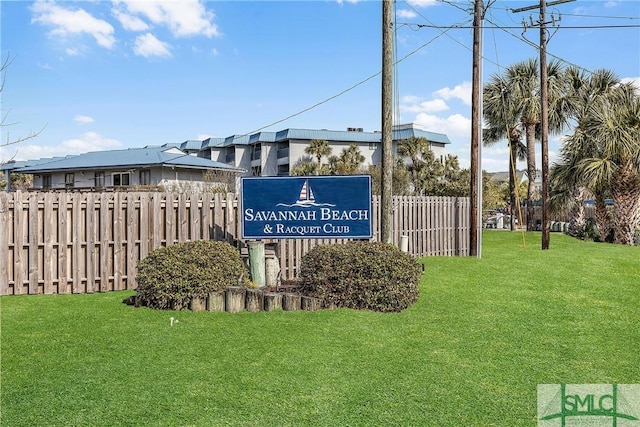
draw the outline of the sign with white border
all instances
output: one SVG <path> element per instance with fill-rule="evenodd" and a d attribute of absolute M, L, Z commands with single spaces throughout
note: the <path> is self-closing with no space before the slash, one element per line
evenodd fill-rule
<path fill-rule="evenodd" d="M 371 177 L 367 175 L 351 175 L 347 176 L 263 177 L 247 177 L 241 179 L 241 227 L 243 239 L 312 238 L 334 238 L 367 239 L 372 237 Z"/>

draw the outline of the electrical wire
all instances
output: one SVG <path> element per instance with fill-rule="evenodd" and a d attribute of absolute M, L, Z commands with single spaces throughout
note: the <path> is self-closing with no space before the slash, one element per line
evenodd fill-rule
<path fill-rule="evenodd" d="M 257 133 L 264 129 L 268 128 L 302 114 L 341 96 L 350 91 L 375 78 L 380 75 L 381 75 L 382 71 L 376 73 L 353 85 L 343 90 L 338 93 L 327 98 L 297 112 L 283 118 L 239 136 L 245 136 Z M 405 60 L 436 40 L 446 33 L 446 31 L 441 33 L 432 39 L 410 52 L 394 63 L 394 67 L 399 63 Z"/>
<path fill-rule="evenodd" d="M 575 26 L 562 26 L 563 29 L 595 29 L 628 28 L 640 28 L 640 24 L 627 24 L 625 25 L 593 25 Z M 443 29 L 450 28 L 446 26 L 434 25 L 420 24 L 410 23 L 404 23 L 404 25 L 411 27 L 413 26 L 421 28 Z M 519 26 L 501 26 L 500 29 L 521 29 L 524 27 L 521 25 Z M 458 26 L 454 28 L 461 29 L 473 29 L 473 26 Z M 486 29 L 487 27 L 482 26 L 481 29 Z"/>
<path fill-rule="evenodd" d="M 398 60 L 395 48 L 394 50 L 394 81 L 397 86 L 397 65 L 443 36 L 446 35 L 452 40 L 466 49 L 471 51 L 472 49 L 447 33 L 454 29 L 473 29 L 473 26 L 457 24 L 446 26 L 435 25 L 407 2 L 407 6 L 429 24 L 397 23 L 395 18 L 398 13 L 394 13 L 394 26 L 396 30 L 393 44 L 397 47 L 396 33 L 398 29 L 406 26 L 412 29 L 416 27 L 416 31 L 422 28 L 444 30 L 439 34 L 427 42 L 421 45 Z M 242 136 L 250 135 L 305 113 L 337 98 L 353 90 L 380 75 L 380 71 L 327 98 L 312 105 L 266 125 L 244 134 Z M 522 29 L 522 26 L 505 26 L 496 24 L 490 20 L 487 21 L 493 25 L 487 27 L 483 25 L 481 29 L 498 29 L 519 40 L 529 45 L 537 51 L 541 50 L 539 46 L 523 37 L 514 34 L 507 30 L 516 29 Z M 629 25 L 562 26 L 563 29 L 598 29 L 621 28 L 640 28 L 640 25 Z M 562 58 L 547 51 L 547 55 L 557 60 L 592 74 L 592 71 Z M 465 8 L 455 2 L 444 0 L 438 0 L 438 2 L 449 5 L 465 12 L 469 13 L 469 8 Z M 483 59 L 501 68 L 499 64 L 484 56 Z M 605 17 L 620 19 L 640 19 L 628 17 Z M 496 2 L 494 0 L 489 2 L 487 9 Z M 396 85 L 394 93 L 398 93 Z M 571 15 L 575 16 L 589 16 L 587 15 Z M 394 118 L 399 111 L 399 105 Z M 503 8 L 508 11 L 512 8 Z M 395 101 L 399 104 L 399 100 Z"/>
<path fill-rule="evenodd" d="M 397 42 L 397 30 L 392 33 L 393 56 L 392 61 L 393 61 L 392 68 L 393 97 L 392 110 L 392 125 L 399 125 L 401 121 L 400 116 L 399 80 L 397 54 L 398 49 Z M 393 1 L 393 28 L 397 29 L 397 17 L 396 8 L 397 2 Z"/>

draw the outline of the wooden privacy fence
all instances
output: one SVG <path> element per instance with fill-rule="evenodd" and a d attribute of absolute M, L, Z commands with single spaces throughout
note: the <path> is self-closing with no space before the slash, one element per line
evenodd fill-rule
<path fill-rule="evenodd" d="M 554 222 L 563 222 L 568 223 L 570 220 L 570 214 L 569 209 L 561 212 L 549 212 L 549 221 Z M 542 224 L 542 206 L 534 206 L 533 224 L 536 230 L 541 230 Z M 584 218 L 595 218 L 595 206 L 585 206 L 584 211 Z M 522 207 L 521 210 L 523 219 L 522 224 L 527 224 L 527 214 L 528 212 L 526 207 Z"/>
<path fill-rule="evenodd" d="M 240 214 L 235 194 L 186 194 L 143 192 L 74 193 L 40 192 L 0 193 L 0 295 L 25 294 L 87 293 L 134 289 L 137 263 L 155 249 L 183 242 L 207 239 L 227 241 L 242 250 L 247 245 L 240 238 Z M 409 252 L 417 256 L 442 255 L 469 255 L 469 198 L 438 197 L 395 197 L 394 201 L 393 242 L 398 245 L 401 236 L 408 236 Z M 342 239 L 279 239 L 265 242 L 272 244 L 279 259 L 282 279 L 295 279 L 301 258 L 316 244 L 341 243 Z M 374 196 L 372 217 L 375 241 L 379 236 L 380 200 Z"/>

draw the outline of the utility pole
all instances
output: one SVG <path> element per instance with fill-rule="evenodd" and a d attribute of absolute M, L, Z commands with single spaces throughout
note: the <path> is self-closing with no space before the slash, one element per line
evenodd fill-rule
<path fill-rule="evenodd" d="M 549 185 L 548 132 L 548 76 L 546 52 L 547 44 L 546 21 L 546 0 L 540 0 L 540 74 L 541 96 L 541 153 L 542 189 L 541 193 L 542 203 L 542 238 L 541 249 L 545 250 L 549 249 L 550 237 L 549 209 Z"/>
<path fill-rule="evenodd" d="M 392 115 L 393 93 L 392 95 L 393 71 L 393 0 L 382 0 L 382 7 L 382 128 L 382 151 L 381 174 L 381 231 L 380 242 L 392 243 L 392 223 L 393 217 L 392 204 L 393 190 L 392 186 L 393 176 L 392 129 L 393 124 Z"/>
<path fill-rule="evenodd" d="M 569 2 L 576 0 L 559 0 L 547 3 L 545 0 L 540 0 L 539 6 L 531 6 L 518 9 L 512 9 L 512 12 L 521 12 L 527 10 L 540 9 L 540 17 L 538 23 L 540 30 L 540 55 L 541 119 L 541 154 L 542 188 L 541 192 L 542 204 L 542 240 L 541 249 L 545 250 L 549 249 L 550 234 L 549 213 L 549 169 L 548 146 L 548 132 L 549 128 L 548 111 L 548 74 L 546 53 L 547 49 L 547 32 L 546 25 L 550 23 L 546 21 L 546 7 Z"/>
<path fill-rule="evenodd" d="M 483 0 L 475 0 L 473 28 L 473 54 L 472 77 L 472 117 L 471 140 L 470 175 L 470 240 L 469 255 L 481 258 L 482 236 L 482 171 L 480 157 L 482 130 L 482 64 L 481 60 L 482 52 L 482 24 L 484 12 L 483 7 Z"/>

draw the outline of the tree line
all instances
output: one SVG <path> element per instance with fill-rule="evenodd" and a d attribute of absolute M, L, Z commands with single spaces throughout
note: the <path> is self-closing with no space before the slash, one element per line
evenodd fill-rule
<path fill-rule="evenodd" d="M 640 89 L 631 82 L 624 82 L 611 71 L 603 69 L 590 73 L 576 66 L 563 66 L 558 60 L 548 63 L 549 133 L 564 136 L 558 160 L 550 169 L 550 195 L 552 210 L 571 209 L 570 233 L 583 235 L 587 223 L 584 217 L 584 200 L 595 199 L 597 228 L 602 240 L 609 239 L 618 243 L 633 245 L 640 226 Z M 510 65 L 502 74 L 493 74 L 483 90 L 483 114 L 487 128 L 483 130 L 483 144 L 490 145 L 506 140 L 510 155 L 510 203 L 515 206 L 515 160 L 526 160 L 528 184 L 526 203 L 530 220 L 536 196 L 534 186 L 536 175 L 535 145 L 540 139 L 540 107 L 539 66 L 536 58 Z M 612 199 L 613 209 L 606 208 L 606 199 Z M 528 230 L 534 226 L 529 222 Z"/>
<path fill-rule="evenodd" d="M 460 168 L 457 156 L 448 154 L 441 160 L 436 158 L 429 146 L 429 142 L 423 137 L 412 137 L 398 142 L 397 151 L 398 155 L 394 163 L 392 188 L 394 195 L 418 195 L 463 197 L 469 195 L 470 170 Z M 381 165 L 364 165 L 364 157 L 355 143 L 342 150 L 340 154 L 334 156 L 332 148 L 326 140 L 312 140 L 305 149 L 306 157 L 301 159 L 291 172 L 293 176 L 367 174 L 372 176 L 372 193 L 381 195 Z M 491 175 L 485 172 L 483 177 L 484 209 L 488 210 L 504 206 L 508 193 L 508 188 L 491 180 Z"/>
<path fill-rule="evenodd" d="M 624 82 L 611 71 L 602 69 L 591 73 L 574 66 L 563 66 L 558 60 L 548 63 L 549 133 L 563 136 L 558 161 L 550 167 L 550 189 L 551 207 L 555 212 L 570 210 L 570 233 L 581 237 L 588 226 L 584 213 L 585 201 L 594 199 L 596 207 L 596 226 L 601 240 L 633 245 L 640 230 L 640 88 L 629 82 Z M 539 200 L 535 187 L 537 175 L 535 144 L 540 141 L 541 123 L 539 64 L 536 58 L 508 66 L 504 72 L 492 75 L 483 88 L 484 145 L 489 146 L 505 141 L 509 149 L 509 184 L 504 186 L 492 181 L 489 174 L 483 171 L 483 211 L 508 205 L 516 206 L 521 199 L 527 210 L 527 230 L 535 230 L 533 208 Z M 398 142 L 393 174 L 393 193 L 399 195 L 469 196 L 469 169 L 461 169 L 456 156 L 448 155 L 442 160 L 435 158 L 426 138 L 412 137 Z M 373 192 L 379 195 L 381 171 L 378 166 L 363 167 L 364 157 L 354 143 L 335 156 L 326 140 L 313 140 L 305 150 L 308 157 L 300 161 L 292 171 L 292 175 L 319 175 L 370 174 L 373 178 Z M 526 162 L 526 181 L 520 182 L 516 175 L 517 160 Z M 612 208 L 607 208 L 607 200 L 612 200 Z"/>

